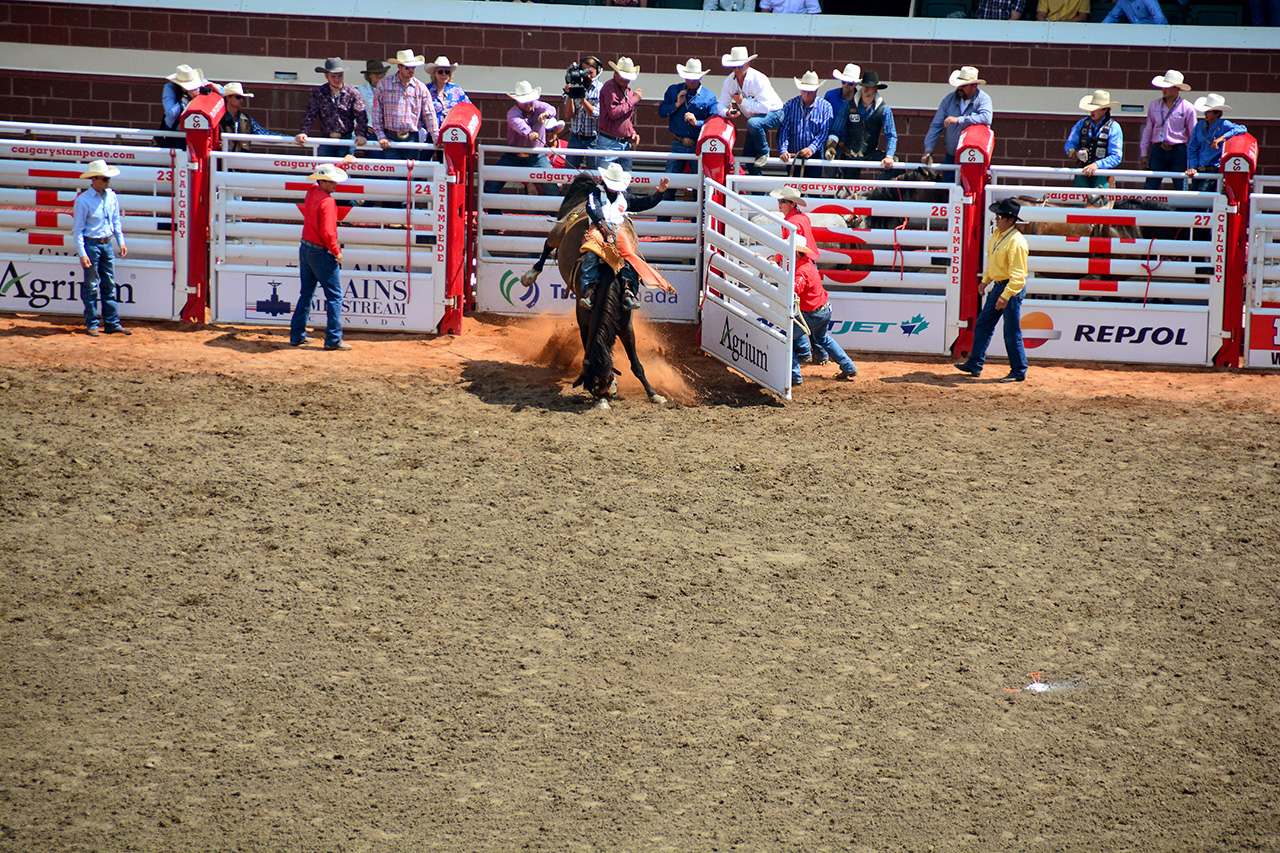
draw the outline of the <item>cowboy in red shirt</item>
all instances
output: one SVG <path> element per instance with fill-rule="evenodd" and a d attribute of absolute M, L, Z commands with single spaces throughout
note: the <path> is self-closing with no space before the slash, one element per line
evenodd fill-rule
<path fill-rule="evenodd" d="M 311 303 L 317 284 L 323 288 L 326 311 L 325 350 L 350 350 L 351 346 L 342 340 L 341 312 L 342 300 L 340 273 L 342 251 L 337 239 L 337 207 L 332 195 L 338 183 L 347 181 L 348 175 L 334 164 L 320 164 L 307 180 L 317 182 L 308 190 L 303 206 L 304 224 L 299 254 L 300 295 L 291 320 L 290 344 L 294 346 L 306 345 Z"/>

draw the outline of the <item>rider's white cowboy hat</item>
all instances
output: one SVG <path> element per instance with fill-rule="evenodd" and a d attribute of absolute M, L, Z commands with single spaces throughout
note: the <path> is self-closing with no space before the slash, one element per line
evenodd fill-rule
<path fill-rule="evenodd" d="M 695 58 L 690 58 L 686 63 L 677 65 L 676 70 L 680 77 L 686 80 L 699 80 L 708 72 L 702 68 L 701 60 Z"/>
<path fill-rule="evenodd" d="M 860 81 L 862 74 L 860 66 L 854 63 L 848 63 L 843 70 L 834 70 L 832 76 L 843 83 L 856 84 Z"/>
<path fill-rule="evenodd" d="M 952 87 L 959 88 L 971 84 L 985 85 L 986 81 L 979 78 L 979 72 L 977 68 L 970 66 L 963 66 L 959 70 L 953 71 L 949 78 L 949 83 Z"/>
<path fill-rule="evenodd" d="M 253 94 L 245 92 L 243 86 L 240 82 L 229 82 L 224 88 L 224 96 L 230 96 L 237 95 L 246 99 L 255 97 Z"/>
<path fill-rule="evenodd" d="M 425 71 L 432 72 L 440 68 L 456 69 L 459 64 L 451 62 L 446 56 L 440 55 L 434 61 L 426 65 Z"/>
<path fill-rule="evenodd" d="M 80 174 L 79 178 L 87 178 L 100 177 L 111 178 L 121 175 L 120 170 L 113 166 L 109 165 L 103 160 L 99 159 L 91 162 L 84 172 Z"/>
<path fill-rule="evenodd" d="M 770 191 L 769 195 L 774 198 L 780 200 L 788 201 L 800 206 L 806 206 L 807 203 L 800 192 L 793 186 L 787 185 Z"/>
<path fill-rule="evenodd" d="M 335 165 L 330 163 L 325 163 L 317 166 L 312 174 L 307 177 L 308 181 L 329 181 L 337 183 L 343 182 L 348 179 L 347 173 Z"/>
<path fill-rule="evenodd" d="M 817 256 L 819 252 L 815 245 L 810 240 L 808 237 L 801 233 L 797 232 L 796 248 L 797 252 Z"/>
<path fill-rule="evenodd" d="M 731 48 L 731 52 L 722 56 L 722 66 L 729 68 L 735 68 L 743 66 L 754 60 L 757 56 L 757 53 L 748 55 L 746 46 L 736 46 Z"/>
<path fill-rule="evenodd" d="M 426 59 L 421 55 L 415 55 L 411 49 L 403 49 L 398 51 L 396 57 L 388 60 L 388 64 L 402 65 L 406 67 L 415 68 L 424 64 Z"/>
<path fill-rule="evenodd" d="M 166 79 L 177 84 L 188 91 L 194 91 L 204 85 L 204 76 L 202 70 L 185 64 L 177 65 L 175 73 L 166 76 Z"/>
<path fill-rule="evenodd" d="M 639 67 L 635 65 L 631 58 L 623 56 L 616 63 L 611 60 L 608 64 L 619 76 L 628 81 L 634 81 L 638 76 L 640 72 Z"/>
<path fill-rule="evenodd" d="M 799 79 L 792 78 L 796 86 L 801 92 L 814 92 L 821 87 L 823 81 L 818 77 L 814 71 L 809 70 Z"/>
<path fill-rule="evenodd" d="M 541 87 L 532 87 L 530 83 L 525 80 L 521 80 L 516 84 L 515 91 L 507 94 L 519 103 L 529 103 L 536 100 L 540 97 L 542 91 Z"/>
<path fill-rule="evenodd" d="M 616 192 L 625 191 L 631 182 L 631 175 L 624 170 L 617 162 L 609 164 L 606 168 L 598 168 L 597 172 L 607 188 Z"/>
<path fill-rule="evenodd" d="M 1194 109 L 1199 112 L 1203 112 L 1208 110 L 1219 111 L 1228 111 L 1232 109 L 1221 95 L 1216 93 L 1210 93 L 1205 96 L 1197 99 L 1193 104 Z"/>
<path fill-rule="evenodd" d="M 1184 77 L 1182 73 L 1173 69 L 1167 71 L 1164 75 L 1154 77 L 1151 82 L 1152 86 L 1162 89 L 1166 88 L 1177 87 L 1183 91 L 1188 91 L 1192 88 L 1184 82 Z"/>
<path fill-rule="evenodd" d="M 1096 90 L 1090 95 L 1086 96 L 1079 101 L 1079 109 L 1090 111 L 1101 109 L 1110 109 L 1120 106 L 1117 102 L 1111 101 L 1110 93 L 1104 90 Z"/>

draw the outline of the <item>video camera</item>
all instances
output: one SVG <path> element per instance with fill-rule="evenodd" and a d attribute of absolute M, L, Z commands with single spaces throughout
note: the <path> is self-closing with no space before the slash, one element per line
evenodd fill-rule
<path fill-rule="evenodd" d="M 569 98 L 574 100 L 585 98 L 587 91 L 592 85 L 592 77 L 588 66 L 575 62 L 568 67 L 565 74 L 565 83 L 569 87 L 566 93 Z"/>

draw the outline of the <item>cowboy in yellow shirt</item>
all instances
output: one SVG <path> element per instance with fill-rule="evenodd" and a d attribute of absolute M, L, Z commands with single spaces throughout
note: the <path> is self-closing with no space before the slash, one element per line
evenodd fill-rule
<path fill-rule="evenodd" d="M 973 351 L 966 361 L 954 364 L 957 369 L 976 378 L 980 376 L 996 324 L 1003 315 L 1005 344 L 1010 364 L 1010 373 L 999 381 L 1008 383 L 1025 381 L 1027 362 L 1020 325 L 1020 317 L 1027 276 L 1028 247 L 1025 237 L 1014 227 L 1019 218 L 1020 204 L 1012 199 L 1002 199 L 988 208 L 996 215 L 996 229 L 988 244 L 986 265 L 982 280 L 984 292 L 990 286 L 986 301 L 976 321 Z"/>

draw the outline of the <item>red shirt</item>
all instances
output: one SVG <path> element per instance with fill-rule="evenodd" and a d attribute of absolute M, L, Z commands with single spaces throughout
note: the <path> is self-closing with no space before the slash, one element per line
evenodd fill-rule
<path fill-rule="evenodd" d="M 803 312 L 814 312 L 828 303 L 829 297 L 821 281 L 821 275 L 816 265 L 816 259 L 821 256 L 796 251 L 795 291 L 799 298 L 800 308 Z M 797 244 L 801 244 L 806 241 L 818 252 L 817 244 L 810 219 L 796 205 L 783 218 L 795 227 L 799 233 Z"/>
<path fill-rule="evenodd" d="M 336 258 L 341 252 L 337 239 L 337 217 L 335 200 L 317 184 L 309 188 L 303 205 L 304 225 L 302 239 L 324 247 Z"/>

